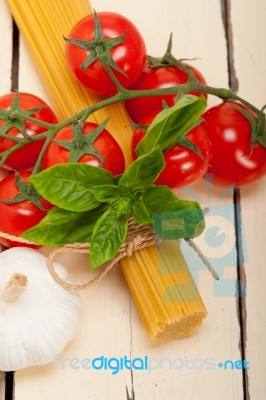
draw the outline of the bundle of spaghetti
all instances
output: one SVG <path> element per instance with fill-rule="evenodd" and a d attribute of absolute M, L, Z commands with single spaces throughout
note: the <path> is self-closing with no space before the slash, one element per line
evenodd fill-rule
<path fill-rule="evenodd" d="M 179 243 L 173 240 L 158 243 L 154 246 L 143 249 L 134 253 L 134 256 L 128 259 L 121 259 L 120 263 L 141 317 L 152 340 L 159 343 L 174 339 L 185 337 L 191 335 L 201 324 L 207 314 L 206 309 L 194 282 L 185 259 L 181 251 Z"/>
<path fill-rule="evenodd" d="M 132 256 L 121 260 L 121 266 L 140 314 L 152 339 L 159 342 L 188 335 L 194 331 L 206 315 L 206 310 L 178 246 L 170 249 L 169 244 L 165 243 L 134 252 Z M 93 11 L 87 0 L 7 0 L 14 18 L 27 44 L 37 68 L 50 96 L 51 102 L 60 119 L 66 119 L 91 104 L 98 102 L 100 98 L 81 87 L 71 75 L 65 61 L 63 35 L 67 36 L 74 25 L 82 18 Z M 99 123 L 111 116 L 107 128 L 120 144 L 122 148 L 128 165 L 131 161 L 130 145 L 132 132 L 129 128 L 125 128 L 131 123 L 122 104 L 115 104 L 98 111 L 89 118 L 94 122 Z"/>

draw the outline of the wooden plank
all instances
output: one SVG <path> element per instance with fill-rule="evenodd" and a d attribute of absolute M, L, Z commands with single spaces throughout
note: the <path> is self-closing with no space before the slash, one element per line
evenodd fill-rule
<path fill-rule="evenodd" d="M 5 400 L 5 372 L 0 371 L 0 400 Z"/>
<path fill-rule="evenodd" d="M 11 81 L 12 59 L 12 19 L 9 12 L 8 8 L 5 2 L 1 1 L 0 4 L 0 36 L 1 54 L 2 54 L 0 66 L 0 96 L 4 94 L 9 92 L 11 87 Z M 6 171 L 5 171 L 0 168 L 0 180 L 6 175 Z"/>
<path fill-rule="evenodd" d="M 241 357 L 238 349 L 239 335 L 239 327 L 236 315 L 235 286 L 236 280 L 235 257 L 229 252 L 225 252 L 221 249 L 222 264 L 217 255 L 217 263 L 213 264 L 220 276 L 220 282 L 214 282 L 193 251 L 183 245 L 182 248 L 199 288 L 201 294 L 208 310 L 208 316 L 201 329 L 192 337 L 173 343 L 169 342 L 159 347 L 152 346 L 141 330 L 141 325 L 133 324 L 133 332 L 134 354 L 142 354 L 146 351 L 151 359 L 159 360 L 159 366 L 163 365 L 162 369 L 156 366 L 156 361 L 154 361 L 154 369 L 145 382 L 145 388 L 141 384 L 141 377 L 134 373 L 134 383 L 136 398 L 143 396 L 148 399 L 156 386 L 157 390 L 153 395 L 153 399 L 166 398 L 173 398 L 177 395 L 186 399 L 204 398 L 224 399 L 224 386 L 230 393 L 229 398 L 239 399 L 243 398 L 241 374 L 235 374 L 235 371 L 225 371 L 218 367 L 219 362 L 223 363 L 228 359 L 237 360 Z M 211 198 L 207 199 L 205 183 L 201 182 L 194 188 L 192 198 L 196 195 L 201 198 L 201 204 L 210 208 L 212 215 L 209 222 L 211 230 L 214 220 L 218 220 L 217 224 L 221 230 L 227 233 L 229 224 L 233 214 L 231 195 L 225 196 L 223 191 L 214 188 Z M 208 255 L 208 246 L 203 237 L 201 239 L 195 241 L 206 255 Z M 173 359 L 177 359 L 175 368 L 173 364 Z M 134 311 L 133 320 L 138 318 Z M 222 223 L 218 218 L 225 219 Z M 187 365 L 185 360 L 190 360 Z M 193 379 L 193 385 L 189 384 Z M 234 236 L 230 239 L 234 241 Z"/>
<path fill-rule="evenodd" d="M 75 358 L 81 359 L 99 357 L 103 355 L 107 357 L 118 357 L 130 354 L 130 321 L 129 317 L 130 297 L 128 289 L 118 268 L 110 274 L 106 279 L 88 291 L 82 293 L 82 310 L 80 327 L 75 339 L 60 356 L 60 360 Z M 130 386 L 130 374 L 126 371 L 117 375 L 112 375 L 110 371 L 93 371 L 82 369 L 77 370 L 73 369 L 66 363 L 65 367 L 60 361 L 56 366 L 52 364 L 44 367 L 34 367 L 16 372 L 15 400 L 28 400 L 30 395 L 36 400 L 44 398 L 51 399 L 73 399 L 77 394 L 81 398 L 98 398 L 105 399 L 108 393 L 116 393 L 116 399 L 126 399 L 126 386 Z M 63 264 L 68 266 L 76 282 L 83 282 L 88 279 L 87 260 L 87 255 L 70 257 L 68 255 L 63 257 Z"/>
<path fill-rule="evenodd" d="M 212 281 L 207 270 L 200 270 L 199 274 L 199 288 L 209 313 L 208 317 L 202 328 L 192 337 L 182 341 L 166 343 L 158 347 L 151 344 L 141 327 L 141 323 L 134 307 L 132 307 L 132 327 L 133 355 L 148 354 L 154 368 L 149 375 L 144 376 L 134 371 L 133 376 L 134 383 L 133 388 L 136 399 L 141 398 L 151 398 L 155 400 L 163 398 L 183 398 L 187 400 L 198 398 L 211 399 L 225 399 L 224 387 L 228 398 L 243 399 L 241 374 L 235 374 L 235 371 L 225 371 L 217 367 L 218 362 L 227 359 L 238 360 L 240 355 L 238 347 L 239 337 L 239 328 L 236 313 L 236 304 L 234 296 L 214 297 Z M 205 75 L 209 83 L 214 86 L 227 86 L 227 71 L 225 41 L 220 9 L 218 3 L 209 1 L 202 2 L 192 1 L 165 1 L 163 8 L 149 1 L 140 4 L 112 1 L 112 9 L 129 16 L 144 33 L 148 46 L 148 51 L 153 55 L 161 55 L 169 34 L 169 30 L 173 31 L 174 37 L 174 53 L 181 58 L 198 56 L 199 60 L 195 64 Z M 194 195 L 199 195 L 202 200 L 202 204 L 210 207 L 215 205 L 217 199 L 224 195 L 223 191 L 214 189 L 211 199 L 207 199 L 205 183 L 202 183 L 193 189 Z M 231 285 L 235 286 L 236 275 L 235 262 L 225 257 L 225 263 L 223 284 L 224 290 L 228 290 L 230 283 L 224 280 L 231 280 Z M 226 214 L 227 209 L 232 207 L 232 193 L 220 200 L 221 214 Z M 194 257 L 190 252 L 186 252 L 189 265 L 193 268 L 194 272 L 199 269 L 199 264 L 193 265 Z M 111 9 L 110 1 L 98 1 L 97 10 Z M 206 366 L 208 360 L 215 363 L 215 368 Z M 200 367 L 197 371 L 190 366 L 194 363 Z M 217 100 L 210 97 L 209 104 L 214 104 Z M 152 20 L 148 17 L 152 8 Z M 173 360 L 177 359 L 175 366 Z M 190 361 L 186 366 L 186 360 Z"/>
<path fill-rule="evenodd" d="M 105 356 L 119 357 L 124 355 L 139 357 L 146 355 L 153 360 L 154 371 L 149 372 L 135 371 L 132 375 L 124 371 L 114 376 L 110 371 L 87 371 L 51 366 L 24 369 L 16 373 L 16 400 L 37 399 L 73 399 L 74 395 L 81 398 L 98 399 L 103 400 L 107 398 L 123 399 L 144 398 L 157 400 L 163 398 L 175 399 L 181 397 L 187 400 L 199 398 L 220 400 L 225 396 L 224 387 L 228 398 L 243 399 L 241 374 L 236 371 L 224 371 L 217 366 L 218 362 L 227 359 L 239 360 L 239 328 L 237 319 L 235 298 L 231 296 L 214 297 L 213 290 L 214 284 L 206 270 L 199 271 L 199 287 L 210 314 L 200 331 L 191 338 L 158 346 L 152 345 L 143 328 L 120 271 L 117 269 L 100 284 L 82 295 L 83 308 L 81 325 L 77 336 L 63 354 L 62 358 Z M 162 54 L 169 35 L 169 29 L 174 32 L 174 50 L 179 57 L 201 57 L 195 64 L 204 74 L 212 86 L 227 86 L 226 48 L 219 4 L 209 0 L 199 4 L 197 0 L 182 1 L 166 0 L 163 8 L 151 1 L 144 2 L 137 0 L 133 2 L 94 0 L 93 5 L 97 10 L 106 9 L 114 10 L 128 16 L 139 26 L 147 41 L 149 53 L 156 55 Z M 21 47 L 20 82 L 20 90 L 31 91 L 46 99 L 45 91 L 26 51 L 23 43 Z M 69 268 L 75 280 L 80 282 L 87 279 L 86 256 L 75 256 L 74 260 L 65 255 L 62 260 Z M 210 202 L 206 195 L 205 182 L 194 188 L 192 195 L 202 196 L 202 205 L 213 206 L 224 192 L 215 189 Z M 236 276 L 234 266 L 225 258 L 224 278 L 235 284 Z M 230 193 L 220 201 L 222 215 L 232 206 L 232 196 Z M 225 290 L 229 288 L 230 282 L 226 283 Z M 152 8 L 152 19 L 148 19 Z M 211 97 L 210 104 L 216 101 Z"/>
<path fill-rule="evenodd" d="M 0 4 L 0 34 L 1 54 L 2 54 L 0 66 L 0 96 L 5 93 L 10 91 L 11 79 L 11 73 L 12 51 L 12 19 L 10 15 L 9 11 L 5 2 L 1 1 Z M 0 400 L 5 400 L 5 372 L 0 371 Z M 5 175 L 5 171 L 0 169 L 0 179 Z M 0 247 L 0 253 L 1 251 L 1 245 Z"/>
<path fill-rule="evenodd" d="M 0 95 L 10 91 L 11 79 L 11 74 L 12 52 L 12 19 L 5 1 L 0 1 L 0 36 L 1 52 L 0 75 Z"/>
<path fill-rule="evenodd" d="M 103 11 L 108 10 L 122 14 L 130 18 L 136 25 L 142 34 L 145 40 L 148 54 L 159 57 L 164 54 L 171 32 L 173 32 L 173 53 L 177 58 L 192 59 L 197 58 L 191 61 L 192 65 L 199 69 L 206 78 L 208 83 L 214 87 L 227 84 L 226 50 L 220 11 L 220 3 L 206 0 L 200 4 L 195 0 L 166 0 L 163 4 L 152 0 L 132 2 L 119 0 L 91 0 L 96 11 Z M 210 105 L 218 102 L 216 98 L 210 96 L 209 101 Z"/>
<path fill-rule="evenodd" d="M 265 312 L 265 281 L 266 277 L 265 262 L 265 228 L 266 214 L 265 210 L 266 194 L 266 176 L 265 178 L 241 190 L 242 231 L 245 236 L 244 246 L 246 245 L 247 258 L 242 269 L 243 280 L 246 280 L 247 293 L 242 305 L 242 312 L 244 317 L 245 355 L 250 364 L 250 370 L 248 371 L 246 393 L 247 399 L 261 399 L 265 397 L 266 385 L 264 374 L 264 363 L 266 355 L 265 336 L 266 323 Z M 236 72 L 239 82 L 239 95 L 245 98 L 259 108 L 265 104 L 266 68 L 266 61 L 262 38 L 266 35 L 265 19 L 266 11 L 266 6 L 265 2 L 258 0 L 251 2 L 247 0 L 233 0 L 231 4 L 231 10 L 233 30 L 233 36 L 234 56 Z"/>
<path fill-rule="evenodd" d="M 81 293 L 83 308 L 80 328 L 74 342 L 70 344 L 59 359 L 79 357 L 80 359 L 97 357 L 103 355 L 110 358 L 119 355 L 130 355 L 130 294 L 122 276 L 121 271 L 117 269 L 111 273 L 109 277 L 96 287 L 86 292 Z M 28 368 L 16 373 L 16 391 L 15 396 L 16 400 L 23 400 L 33 396 L 36 400 L 43 398 L 73 399 L 79 390 L 79 396 L 93 396 L 93 393 L 102 393 L 103 399 L 107 394 L 108 388 L 112 387 L 112 392 L 122 399 L 126 396 L 126 387 L 130 385 L 131 376 L 129 370 L 114 377 L 110 372 L 104 375 L 95 373 L 88 377 L 88 370 L 74 370 L 69 367 L 63 368 L 60 364 L 56 367 L 52 364 L 48 366 Z M 49 97 L 27 51 L 24 41 L 21 39 L 20 53 L 19 90 L 33 93 L 41 97 L 49 103 Z M 76 282 L 83 282 L 89 279 L 87 264 L 87 256 L 74 257 L 64 256 L 64 265 L 68 265 Z M 104 389 L 102 385 L 103 379 L 105 383 Z"/>

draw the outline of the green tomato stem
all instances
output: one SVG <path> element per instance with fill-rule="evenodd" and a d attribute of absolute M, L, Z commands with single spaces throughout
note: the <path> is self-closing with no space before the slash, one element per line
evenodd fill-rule
<path fill-rule="evenodd" d="M 38 158 L 35 164 L 34 168 L 32 172 L 32 175 L 37 173 L 40 172 L 41 168 L 41 165 L 44 154 L 51 141 L 53 140 L 53 137 L 55 133 L 53 134 L 50 133 L 47 137 L 46 135 L 46 139 L 39 154 Z M 57 132 L 57 130 L 54 131 Z"/>
<path fill-rule="evenodd" d="M 31 137 L 32 141 L 47 139 L 44 145 L 36 164 L 36 168 L 34 168 L 33 173 L 39 171 L 41 160 L 46 149 L 55 134 L 61 129 L 78 121 L 81 125 L 88 119 L 91 114 L 107 106 L 127 100 L 142 97 L 169 95 L 175 95 L 179 96 L 189 92 L 197 91 L 210 94 L 225 100 L 234 99 L 245 105 L 259 117 L 263 114 L 263 110 L 260 110 L 244 99 L 227 89 L 221 88 L 216 88 L 206 85 L 200 83 L 190 74 L 188 82 L 180 85 L 161 89 L 137 90 L 125 89 L 119 84 L 111 69 L 108 67 L 111 76 L 118 90 L 118 91 L 114 96 L 110 97 L 83 109 L 73 116 L 63 121 L 56 124 L 48 123 L 29 116 L 26 119 L 47 129 L 47 131 L 41 134 Z M 22 138 L 21 137 L 13 147 L 1 153 L 0 154 L 1 159 L 0 166 L 1 167 L 9 155 L 29 142 Z M 9 138 L 9 134 L 5 134 L 4 137 Z M 175 59 L 170 59 L 173 64 Z M 177 60 L 178 67 L 181 63 Z M 187 66 L 183 67 L 187 70 Z"/>

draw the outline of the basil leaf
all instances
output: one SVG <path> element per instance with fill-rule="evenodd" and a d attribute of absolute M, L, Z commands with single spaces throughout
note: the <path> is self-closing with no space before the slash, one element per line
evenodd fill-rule
<path fill-rule="evenodd" d="M 136 151 L 139 156 L 146 154 L 159 145 L 162 150 L 175 143 L 178 137 L 189 131 L 195 124 L 205 109 L 207 104 L 204 97 L 197 97 L 189 94 L 181 97 L 175 104 L 175 105 L 162 111 L 157 115 L 148 129 L 146 134 L 136 147 Z"/>
<path fill-rule="evenodd" d="M 90 191 L 92 193 L 96 200 L 102 203 L 109 203 L 117 199 L 119 195 L 119 189 L 117 186 L 113 185 L 100 185 L 92 188 Z"/>
<path fill-rule="evenodd" d="M 70 164 L 59 164 L 32 176 L 30 181 L 38 192 L 42 196 L 53 204 L 61 208 L 71 211 L 76 211 L 78 212 L 91 210 L 99 206 L 100 203 L 98 202 L 90 191 L 90 188 L 98 184 L 113 184 L 113 175 L 109 172 L 101 168 L 81 163 L 72 163 Z"/>
<path fill-rule="evenodd" d="M 165 240 L 169 239 L 192 238 L 200 235 L 203 231 L 205 227 L 205 223 L 203 213 L 198 203 L 194 201 L 182 200 L 177 197 L 167 186 L 156 186 L 148 189 L 143 197 L 143 202 L 148 210 L 153 213 L 153 224 L 154 230 L 159 237 Z"/>
<path fill-rule="evenodd" d="M 105 262 L 113 258 L 117 253 L 122 244 L 125 240 L 127 232 L 128 224 L 128 215 L 124 214 L 118 215 L 115 208 L 110 207 L 98 220 L 94 227 L 93 234 L 91 239 L 90 254 L 90 269 L 95 269 L 102 265 Z"/>
<path fill-rule="evenodd" d="M 94 226 L 97 220 L 104 212 L 106 208 L 100 207 L 99 209 L 91 211 L 78 213 L 69 211 L 54 207 L 48 213 L 45 217 L 39 224 L 25 232 L 21 236 L 26 239 L 30 240 L 45 246 L 60 246 L 69 243 L 80 243 L 87 242 L 90 240 Z"/>
<path fill-rule="evenodd" d="M 156 179 L 159 174 L 163 169 L 165 164 L 164 161 L 163 154 L 160 148 L 156 147 L 148 154 L 142 156 L 133 162 L 120 178 L 118 185 L 127 187 L 136 189 L 134 190 L 144 189 L 151 185 Z"/>
<path fill-rule="evenodd" d="M 133 216 L 138 223 L 141 224 L 147 224 L 152 223 L 152 220 L 151 213 L 149 213 L 144 204 L 140 199 L 136 198 L 135 198 L 132 204 L 132 208 L 131 206 Z"/>
<path fill-rule="evenodd" d="M 148 210 L 153 213 L 160 212 L 169 211 L 181 208 L 179 206 L 183 201 L 186 202 L 186 200 L 180 200 L 172 191 L 168 186 L 164 185 L 160 185 L 156 186 L 153 186 L 147 189 L 143 195 L 142 200 Z"/>
<path fill-rule="evenodd" d="M 188 203 L 183 209 L 180 209 L 158 213 L 153 214 L 153 228 L 156 234 L 161 238 L 165 240 L 176 239 L 185 239 L 194 238 L 200 235 L 203 231 L 205 227 L 204 220 L 202 213 L 199 207 L 196 202 L 190 202 L 190 207 L 188 207 Z"/>

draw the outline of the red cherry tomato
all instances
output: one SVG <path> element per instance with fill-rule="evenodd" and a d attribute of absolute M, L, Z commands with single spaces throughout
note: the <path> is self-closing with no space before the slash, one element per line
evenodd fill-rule
<path fill-rule="evenodd" d="M 45 217 L 46 211 L 42 210 L 30 201 L 26 200 L 11 204 L 6 204 L 4 201 L 0 200 L 0 231 L 16 236 L 20 236 L 22 233 L 36 225 Z M 15 173 L 11 173 L 0 181 L 0 199 L 9 200 L 13 199 L 20 191 L 16 185 Z M 21 246 L 32 247 L 40 247 L 40 246 L 30 245 L 7 239 L 0 236 L 0 243 L 7 247 Z M 23 171 L 19 173 L 21 181 L 28 183 L 31 172 Z M 45 200 L 41 198 L 41 205 L 47 210 L 53 206 Z"/>
<path fill-rule="evenodd" d="M 160 89 L 172 87 L 188 82 L 188 76 L 182 69 L 175 67 L 170 67 L 168 66 L 155 68 L 151 68 L 147 65 L 138 79 L 130 89 L 139 90 Z M 131 99 L 126 101 L 125 104 L 127 111 L 133 120 L 138 123 L 147 115 L 155 112 L 158 113 L 163 110 L 163 100 L 167 103 L 169 107 L 173 106 L 176 100 L 176 95 L 166 95 L 162 96 L 150 96 Z M 205 78 L 202 75 L 197 69 L 188 64 L 184 64 L 192 71 L 196 79 L 202 84 L 206 84 Z M 190 93 L 199 96 L 202 94 L 198 92 L 192 92 Z"/>
<path fill-rule="evenodd" d="M 207 179 L 219 186 L 225 187 L 240 186 L 248 184 L 257 180 L 266 174 L 266 150 L 262 145 L 257 142 L 254 145 L 253 150 L 251 144 L 251 126 L 249 121 L 241 112 L 236 109 L 233 102 L 224 102 L 208 110 L 203 116 L 205 121 L 204 126 L 212 144 L 212 158 L 210 161 L 210 167 L 208 170 Z M 244 107 L 252 116 L 253 112 Z M 242 107 L 239 103 L 234 103 Z"/>
<path fill-rule="evenodd" d="M 102 155 L 104 161 L 102 167 L 107 170 L 109 170 L 114 175 L 118 175 L 124 172 L 125 168 L 125 161 L 123 153 L 120 146 L 108 131 L 104 129 L 92 144 L 98 152 Z M 69 150 L 52 141 L 49 145 L 44 155 L 43 162 L 43 169 L 46 169 L 54 165 L 62 163 L 67 163 L 69 160 Z M 54 137 L 55 140 L 69 141 L 73 139 L 73 125 L 67 126 L 58 131 Z M 100 166 L 100 160 L 94 156 L 89 154 L 85 154 L 77 161 L 80 162 L 90 164 L 96 166 Z M 84 123 L 83 132 L 84 135 L 88 135 L 96 129 L 98 125 L 90 122 Z"/>
<path fill-rule="evenodd" d="M 124 73 L 116 71 L 112 68 L 114 74 L 121 84 L 125 87 L 131 86 L 139 76 L 143 68 L 146 61 L 146 49 L 144 41 L 141 35 L 133 23 L 123 16 L 112 12 L 99 12 L 97 15 L 99 19 L 103 34 L 106 39 L 116 38 L 125 34 L 125 38 L 123 42 L 113 47 L 110 51 L 110 55 L 114 62 Z M 91 52 L 71 43 L 66 43 L 66 59 L 71 71 L 76 78 L 80 82 L 91 91 L 101 95 L 110 95 L 115 94 L 117 90 L 101 61 L 96 60 L 84 70 L 80 68 Z M 94 15 L 90 15 L 79 21 L 70 33 L 68 38 L 74 40 L 92 41 L 94 39 L 95 29 Z"/>
<path fill-rule="evenodd" d="M 193 151 L 183 146 L 175 144 L 164 152 L 165 167 L 157 179 L 155 183 L 161 185 L 167 185 L 171 188 L 180 188 L 191 185 L 195 183 L 204 176 L 208 168 L 208 164 L 211 152 L 209 139 L 202 125 L 202 123 L 191 130 L 186 136 L 190 141 L 200 149 L 203 159 Z M 144 130 L 139 128 L 134 131 L 132 141 L 132 146 L 133 158 L 136 159 L 135 149 L 137 145 L 147 132 Z M 151 114 L 141 121 L 141 125 L 150 125 L 156 114 Z"/>
<path fill-rule="evenodd" d="M 14 170 L 18 171 L 25 170 L 32 170 L 37 160 L 40 151 L 45 140 L 39 140 L 27 144 L 12 153 L 6 160 L 3 167 L 9 170 Z M 19 93 L 19 102 L 21 110 L 28 110 L 44 106 L 41 110 L 30 116 L 48 123 L 55 124 L 58 122 L 57 118 L 51 108 L 41 99 L 34 95 L 26 93 Z M 46 128 L 42 127 L 36 123 L 25 120 L 25 126 L 27 134 L 31 137 L 46 131 Z M 15 93 L 10 93 L 0 97 L 0 109 L 5 110 L 10 110 L 10 108 L 14 99 Z M 17 143 L 14 140 L 1 137 L 0 140 L 0 153 L 12 147 Z M 23 137 L 21 132 L 17 128 L 13 127 L 6 131 L 8 135 L 16 137 Z M 0 118 L 0 128 L 4 125 L 4 121 Z"/>

